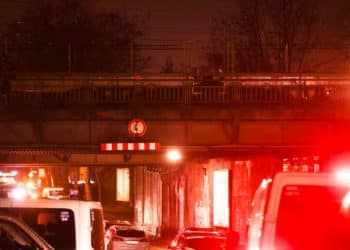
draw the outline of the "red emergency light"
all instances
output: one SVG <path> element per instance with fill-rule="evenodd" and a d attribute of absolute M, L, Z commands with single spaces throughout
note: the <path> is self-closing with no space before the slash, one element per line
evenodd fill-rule
<path fill-rule="evenodd" d="M 160 143 L 154 142 L 137 142 L 135 143 L 102 143 L 100 146 L 100 150 L 103 151 L 155 151 L 160 149 Z"/>

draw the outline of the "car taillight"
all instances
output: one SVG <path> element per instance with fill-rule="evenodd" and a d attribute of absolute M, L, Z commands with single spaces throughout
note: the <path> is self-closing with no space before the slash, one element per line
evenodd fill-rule
<path fill-rule="evenodd" d="M 168 246 L 168 250 L 181 250 L 184 249 L 180 246 L 178 244 L 176 240 L 172 240 L 170 243 L 169 248 Z"/>
<path fill-rule="evenodd" d="M 172 240 L 170 244 L 170 247 L 176 247 L 177 246 L 177 242 L 174 240 Z"/>

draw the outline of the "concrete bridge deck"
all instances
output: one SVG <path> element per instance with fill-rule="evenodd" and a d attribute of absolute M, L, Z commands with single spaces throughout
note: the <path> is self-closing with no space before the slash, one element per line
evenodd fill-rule
<path fill-rule="evenodd" d="M 343 76 L 280 76 L 276 75 L 266 76 L 245 75 L 224 77 L 222 86 L 203 86 L 193 85 L 193 78 L 181 76 L 145 76 L 141 78 L 109 75 L 51 75 L 47 74 L 31 75 L 17 75 L 11 82 L 11 91 L 3 94 L 0 101 L 0 150 L 5 162 L 18 162 L 30 164 L 33 160 L 58 164 L 111 164 L 118 161 L 127 164 L 152 163 L 162 163 L 160 155 L 166 150 L 175 146 L 187 152 L 188 157 L 218 155 L 240 155 L 246 153 L 266 153 L 275 152 L 285 154 L 289 152 L 302 151 L 324 150 L 330 143 L 345 144 L 350 137 L 348 130 L 350 123 L 350 78 Z M 100 142 L 149 142 L 154 141 L 161 143 L 161 150 L 156 152 L 120 152 L 106 153 L 99 150 Z M 140 118 L 146 122 L 148 130 L 144 137 L 134 138 L 128 132 L 128 122 L 134 118 Z"/>

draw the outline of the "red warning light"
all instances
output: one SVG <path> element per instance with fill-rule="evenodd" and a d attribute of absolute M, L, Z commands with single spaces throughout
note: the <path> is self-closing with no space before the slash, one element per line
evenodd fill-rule
<path fill-rule="evenodd" d="M 142 80 L 143 79 L 141 74 L 139 73 L 135 73 L 134 78 L 136 80 Z"/>

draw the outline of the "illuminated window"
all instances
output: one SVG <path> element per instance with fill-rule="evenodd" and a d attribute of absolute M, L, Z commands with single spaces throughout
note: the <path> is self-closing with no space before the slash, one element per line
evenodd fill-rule
<path fill-rule="evenodd" d="M 213 173 L 213 185 L 214 213 L 214 226 L 228 226 L 229 218 L 229 213 L 228 206 L 229 208 L 228 197 L 228 190 L 229 186 L 228 179 L 229 175 L 227 169 L 222 169 L 224 170 L 215 170 Z"/>
<path fill-rule="evenodd" d="M 118 168 L 116 171 L 116 200 L 119 201 L 123 201 L 128 202 L 130 199 L 130 178 L 129 169 L 127 168 Z"/>

